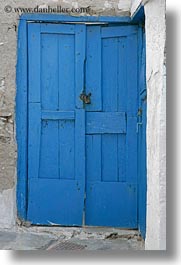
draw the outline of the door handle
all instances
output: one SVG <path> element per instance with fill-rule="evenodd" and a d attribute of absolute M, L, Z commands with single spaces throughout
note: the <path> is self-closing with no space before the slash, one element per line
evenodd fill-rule
<path fill-rule="evenodd" d="M 91 98 L 91 93 L 90 93 L 86 95 L 85 93 L 81 93 L 80 95 L 80 99 L 86 104 L 91 104 L 91 99 L 90 96 Z"/>

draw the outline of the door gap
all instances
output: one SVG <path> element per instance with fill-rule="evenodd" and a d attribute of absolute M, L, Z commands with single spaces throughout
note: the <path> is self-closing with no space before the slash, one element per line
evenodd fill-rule
<path fill-rule="evenodd" d="M 83 211 L 82 222 L 82 226 L 85 226 L 85 215 L 86 201 L 86 190 L 84 193 L 84 204 Z"/>

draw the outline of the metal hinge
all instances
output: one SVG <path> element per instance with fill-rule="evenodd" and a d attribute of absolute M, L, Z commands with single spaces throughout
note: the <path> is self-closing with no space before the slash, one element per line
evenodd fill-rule
<path fill-rule="evenodd" d="M 139 108 L 137 113 L 138 119 L 137 125 L 136 128 L 136 132 L 139 133 L 139 126 L 142 126 L 143 122 L 142 124 L 142 108 Z"/>
<path fill-rule="evenodd" d="M 144 124 L 141 122 L 137 122 L 137 125 L 136 132 L 139 133 L 139 126 L 142 126 Z"/>
<path fill-rule="evenodd" d="M 138 117 L 141 117 L 142 115 L 142 110 L 143 109 L 139 108 L 137 114 Z"/>

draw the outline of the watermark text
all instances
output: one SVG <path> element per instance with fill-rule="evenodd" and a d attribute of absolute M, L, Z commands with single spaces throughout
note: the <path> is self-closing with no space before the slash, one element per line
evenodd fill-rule
<path fill-rule="evenodd" d="M 85 13 L 90 13 L 90 6 L 86 7 L 81 7 L 75 8 L 73 7 L 71 8 L 59 6 L 54 7 L 48 6 L 44 7 L 40 6 L 37 6 L 33 8 L 23 7 L 13 7 L 9 5 L 7 5 L 4 7 L 4 11 L 7 13 L 12 13 L 12 12 L 20 14 L 25 13 L 59 13 L 63 14 L 68 13 L 74 13 L 78 14 Z"/>

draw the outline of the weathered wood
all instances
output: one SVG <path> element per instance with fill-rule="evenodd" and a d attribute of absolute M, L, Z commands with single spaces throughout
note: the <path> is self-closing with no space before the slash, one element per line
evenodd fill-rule
<path fill-rule="evenodd" d="M 125 112 L 88 112 L 86 115 L 86 133 L 89 134 L 103 134 L 110 133 L 114 134 L 119 133 L 126 133 L 126 117 Z"/>

